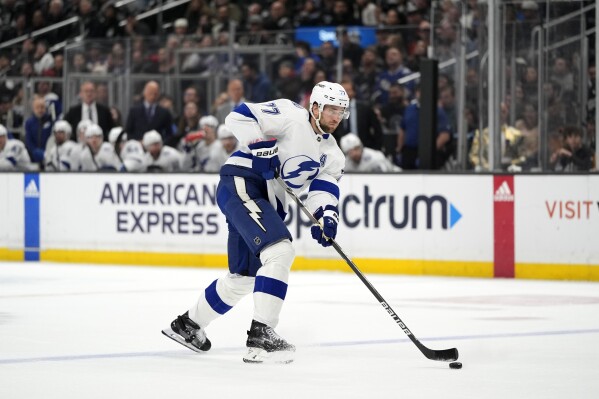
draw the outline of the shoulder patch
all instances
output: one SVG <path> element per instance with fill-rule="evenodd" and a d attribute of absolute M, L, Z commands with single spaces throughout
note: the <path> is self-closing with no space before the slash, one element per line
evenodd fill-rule
<path fill-rule="evenodd" d="M 320 158 L 320 166 L 321 168 L 325 166 L 327 158 L 327 154 L 322 154 Z"/>

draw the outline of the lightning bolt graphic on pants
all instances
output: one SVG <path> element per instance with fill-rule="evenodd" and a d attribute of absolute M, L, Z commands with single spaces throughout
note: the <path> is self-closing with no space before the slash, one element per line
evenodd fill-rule
<path fill-rule="evenodd" d="M 260 221 L 261 217 L 260 216 L 261 211 L 255 201 L 251 199 L 247 193 L 244 178 L 236 176 L 234 178 L 236 190 L 238 195 L 243 202 L 244 206 L 249 210 L 248 214 L 265 233 L 267 231 Z"/>

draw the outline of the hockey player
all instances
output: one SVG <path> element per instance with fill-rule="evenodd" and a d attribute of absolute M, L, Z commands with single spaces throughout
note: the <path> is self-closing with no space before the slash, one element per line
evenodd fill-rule
<path fill-rule="evenodd" d="M 91 123 L 86 129 L 85 132 L 86 143 L 87 145 L 80 154 L 80 163 L 79 167 L 80 171 L 110 171 L 108 170 L 116 171 L 121 170 L 122 164 L 113 147 L 108 143 L 103 141 L 103 132 L 99 125 Z"/>
<path fill-rule="evenodd" d="M 20 170 L 22 171 L 35 170 L 35 166 L 31 162 L 29 155 L 23 142 L 16 139 L 9 139 L 7 130 L 4 126 L 0 124 L 0 171 L 16 171 Z"/>
<path fill-rule="evenodd" d="M 211 346 L 204 329 L 215 319 L 228 311 L 243 297 L 253 292 L 254 313 L 246 344 L 247 352 L 243 359 L 247 363 L 276 362 L 288 363 L 293 360 L 294 346 L 278 335 L 275 331 L 287 289 L 288 276 L 294 257 L 291 235 L 284 223 L 288 202 L 285 190 L 273 179 L 277 174 L 298 194 L 308 189 L 306 204 L 322 225 L 312 227 L 312 236 L 323 246 L 331 245 L 329 238 L 335 238 L 337 232 L 339 191 L 338 182 L 342 176 L 345 163 L 344 156 L 331 135 L 343 118 L 349 118 L 347 94 L 339 84 L 323 81 L 314 86 L 310 99 L 309 111 L 289 100 L 281 99 L 265 103 L 242 103 L 227 116 L 225 124 L 239 140 L 241 149 L 232 155 L 220 170 L 220 182 L 217 189 L 217 204 L 227 219 L 229 229 L 228 246 L 229 273 L 211 283 L 201 295 L 197 303 L 171 323 L 170 328 L 162 331 L 165 335 L 195 351 L 207 351 Z"/>
<path fill-rule="evenodd" d="M 346 156 L 345 172 L 366 172 L 383 173 L 388 172 L 401 171 L 401 169 L 392 164 L 385 156 L 383 152 L 366 147 L 364 147 L 359 137 L 353 133 L 348 133 L 341 138 L 340 143 L 341 148 Z"/>
<path fill-rule="evenodd" d="M 64 120 L 59 120 L 54 124 L 53 129 L 54 145 L 50 147 L 47 147 L 44 159 L 46 163 L 45 168 L 46 171 L 53 171 L 68 172 L 73 170 L 73 165 L 77 166 L 79 162 L 74 160 L 74 156 L 79 156 L 79 152 L 77 148 L 77 144 L 70 140 L 72 129 L 70 124 Z"/>
<path fill-rule="evenodd" d="M 217 141 L 217 129 L 219 124 L 217 118 L 211 115 L 200 118 L 199 125 L 200 131 L 190 133 L 183 139 L 185 156 L 184 165 L 184 169 L 188 171 L 207 171 L 211 172 L 218 171 L 218 169 L 214 170 L 213 166 L 209 164 L 209 170 L 205 170 L 211 155 L 212 147 Z"/>
<path fill-rule="evenodd" d="M 157 131 L 153 130 L 144 134 L 142 144 L 146 151 L 145 158 L 145 164 L 148 171 L 173 172 L 182 171 L 183 155 L 177 150 L 171 147 L 163 146 L 162 137 Z"/>
<path fill-rule="evenodd" d="M 144 172 L 146 169 L 146 165 L 145 152 L 141 143 L 136 140 L 127 140 L 127 135 L 122 127 L 113 127 L 109 133 L 109 143 L 113 146 L 123 165 L 120 171 L 123 172 Z"/>
<path fill-rule="evenodd" d="M 205 172 L 212 172 L 219 171 L 220 169 L 234 152 L 240 149 L 239 144 L 233 133 L 231 131 L 226 125 L 223 124 L 218 127 L 217 136 L 218 140 L 210 148 L 210 152 L 209 159 L 205 167 Z"/>

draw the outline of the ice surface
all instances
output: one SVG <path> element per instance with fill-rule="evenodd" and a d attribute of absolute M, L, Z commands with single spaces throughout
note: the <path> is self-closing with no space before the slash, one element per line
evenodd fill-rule
<path fill-rule="evenodd" d="M 160 334 L 175 316 L 185 311 L 209 282 L 224 273 L 223 269 L 162 268 L 39 263 L 0 263 L 0 398 L 163 398 L 287 398 L 599 398 L 599 285 L 595 283 L 417 277 L 369 275 L 369 279 L 417 337 L 430 348 L 459 348 L 463 370 L 451 370 L 446 363 L 426 360 L 353 273 L 293 273 L 278 332 L 298 348 L 295 362 L 288 365 L 253 365 L 242 363 L 247 328 L 251 322 L 252 306 L 251 296 L 206 329 L 213 348 L 205 354 L 193 353 Z"/>

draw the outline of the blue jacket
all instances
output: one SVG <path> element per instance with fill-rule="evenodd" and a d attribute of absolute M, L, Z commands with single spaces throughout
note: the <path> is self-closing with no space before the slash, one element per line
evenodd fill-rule
<path fill-rule="evenodd" d="M 45 114 L 40 120 L 34 115 L 28 118 L 25 123 L 25 144 L 31 158 L 32 162 L 42 163 L 44 159 L 44 154 L 47 141 L 52 133 L 53 122 L 48 114 Z"/>

